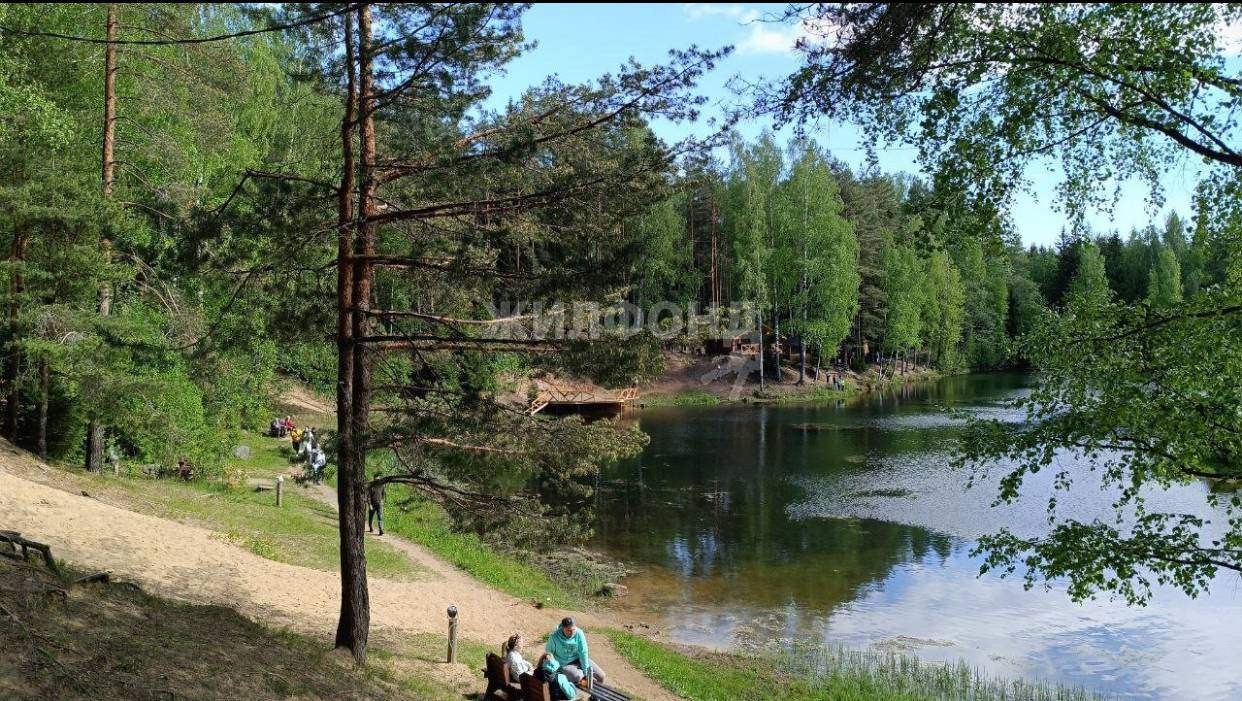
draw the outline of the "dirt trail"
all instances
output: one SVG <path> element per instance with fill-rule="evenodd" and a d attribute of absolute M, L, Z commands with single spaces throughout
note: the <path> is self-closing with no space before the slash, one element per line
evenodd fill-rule
<path fill-rule="evenodd" d="M 23 478 L 20 474 L 48 469 L 5 442 L 0 442 L 0 528 L 17 531 L 52 545 L 53 553 L 80 567 L 106 570 L 164 597 L 229 606 L 261 622 L 320 635 L 333 629 L 339 607 L 339 579 L 335 574 L 267 560 L 225 542 L 218 534 L 196 527 L 129 511 L 94 499 Z M 485 586 L 418 546 L 389 534 L 382 537 L 432 574 L 413 583 L 371 578 L 372 622 L 376 635 L 416 632 L 444 633 L 446 607 L 453 603 L 461 611 L 461 633 L 472 640 L 497 644 L 515 630 L 534 640 L 554 628 L 565 611 L 541 609 Z M 610 683 L 652 701 L 677 699 L 643 675 L 617 654 L 603 635 L 592 636 L 592 655 L 610 675 Z M 619 625 L 605 615 L 573 613 L 586 629 Z M 447 675 L 459 675 L 461 670 L 444 669 Z M 320 495 L 331 501 L 331 490 Z"/>

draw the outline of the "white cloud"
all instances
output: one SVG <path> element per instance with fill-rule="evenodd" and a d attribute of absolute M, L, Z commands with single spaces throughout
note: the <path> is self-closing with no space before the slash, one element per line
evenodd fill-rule
<path fill-rule="evenodd" d="M 733 42 L 739 54 L 777 54 L 792 55 L 799 40 L 809 36 L 807 22 L 789 23 L 775 20 L 778 12 L 764 12 L 754 7 L 733 3 L 685 3 L 682 8 L 690 19 L 721 18 L 734 20 L 741 26 L 742 32 Z"/>
<path fill-rule="evenodd" d="M 734 19 L 740 22 L 751 22 L 759 18 L 759 11 L 737 4 L 705 3 L 685 3 L 682 8 L 690 18 L 696 20 L 708 17 L 724 17 Z"/>
<path fill-rule="evenodd" d="M 1221 49 L 1228 55 L 1236 55 L 1242 53 L 1242 20 L 1235 19 L 1217 24 L 1217 35 Z"/>
<path fill-rule="evenodd" d="M 736 43 L 737 51 L 742 54 L 793 54 L 798 40 L 806 34 L 801 26 L 790 26 L 779 24 L 754 23 L 749 25 L 747 34 L 741 40 Z"/>

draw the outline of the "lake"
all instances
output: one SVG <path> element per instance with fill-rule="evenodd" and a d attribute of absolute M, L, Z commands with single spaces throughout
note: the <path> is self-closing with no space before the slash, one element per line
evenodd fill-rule
<path fill-rule="evenodd" d="M 641 457 L 606 468 L 597 495 L 596 546 L 635 569 L 625 582 L 631 592 L 615 605 L 676 641 L 737 650 L 778 647 L 794 640 L 909 653 L 929 661 L 963 660 L 991 674 L 1072 684 L 1130 699 L 1242 699 L 1242 579 L 1221 574 L 1209 595 L 1193 600 L 1174 590 L 1159 590 L 1145 608 L 1105 599 L 1073 604 L 1058 584 L 1026 590 L 1020 577 L 979 576 L 980 560 L 969 555 L 977 537 L 1004 525 L 1021 534 L 1045 530 L 1051 474 L 1032 481 L 1017 504 L 993 509 L 994 482 L 988 480 L 967 491 L 964 474 L 950 467 L 948 454 L 963 422 L 952 410 L 1019 420 L 1007 403 L 1027 390 L 1032 376 L 996 373 L 952 377 L 836 405 L 740 405 L 647 409 L 628 414 L 652 439 Z M 1077 474 L 1076 485 L 1058 504 L 1058 513 L 1082 519 L 1111 514 L 1109 494 L 1073 455 L 1061 455 L 1059 462 Z M 1149 495 L 1149 504 L 1217 517 L 1203 502 L 1207 486 L 1196 483 Z"/>

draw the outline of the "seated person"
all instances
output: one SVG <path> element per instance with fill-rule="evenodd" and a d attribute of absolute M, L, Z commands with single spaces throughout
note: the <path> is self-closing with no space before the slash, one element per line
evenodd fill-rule
<path fill-rule="evenodd" d="M 283 434 L 283 420 L 279 418 L 274 418 L 271 422 L 269 428 L 269 433 L 271 437 L 281 437 Z"/>
<path fill-rule="evenodd" d="M 561 625 L 549 636 L 545 650 L 560 663 L 560 671 L 573 683 L 584 688 L 590 685 L 586 682 L 586 675 L 591 673 L 593 681 L 601 684 L 605 682 L 605 672 L 589 660 L 587 643 L 584 633 L 576 627 L 572 617 L 566 617 L 561 621 Z"/>
<path fill-rule="evenodd" d="M 539 659 L 533 674 L 536 678 L 549 684 L 553 701 L 571 701 L 577 697 L 577 689 L 562 672 L 560 666 L 552 655 L 545 652 Z"/>
<path fill-rule="evenodd" d="M 502 646 L 502 656 L 509 667 L 510 681 L 516 683 L 520 681 L 520 675 L 534 672 L 533 666 L 522 655 L 520 651 L 524 641 L 520 633 L 514 633 Z"/>
<path fill-rule="evenodd" d="M 311 474 L 313 479 L 317 484 L 322 479 L 323 471 L 326 464 L 326 455 L 322 449 L 315 449 L 309 461 L 311 469 Z"/>

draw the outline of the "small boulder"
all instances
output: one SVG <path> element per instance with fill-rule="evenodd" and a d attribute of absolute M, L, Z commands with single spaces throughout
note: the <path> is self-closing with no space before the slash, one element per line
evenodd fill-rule
<path fill-rule="evenodd" d="M 250 447 L 246 445 L 236 445 L 233 449 L 232 453 L 235 459 L 248 459 L 252 456 L 252 451 Z"/>
<path fill-rule="evenodd" d="M 625 585 L 614 583 L 606 583 L 601 588 L 599 592 L 600 596 L 618 597 L 628 594 L 628 589 Z"/>

